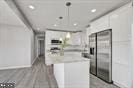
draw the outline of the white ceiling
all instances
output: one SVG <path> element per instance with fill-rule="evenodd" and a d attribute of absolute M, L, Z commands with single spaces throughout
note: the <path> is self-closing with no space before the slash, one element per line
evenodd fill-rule
<path fill-rule="evenodd" d="M 115 8 L 125 4 L 126 3 L 130 1 L 131 0 L 15 0 L 21 9 L 24 14 L 25 14 L 27 18 L 30 22 L 35 30 L 38 28 L 40 28 L 40 30 L 44 30 L 48 28 L 51 29 L 69 30 L 73 31 L 77 30 L 81 30 L 85 28 L 89 23 L 92 20 L 99 16 L 100 16 L 105 13 L 112 10 L 112 9 L 116 9 Z M 72 2 L 72 6 L 70 8 L 70 23 L 68 28 L 67 24 L 67 8 L 65 5 L 67 1 L 68 1 Z M 33 10 L 32 10 L 27 6 L 32 5 L 36 8 Z M 97 9 L 98 10 L 94 13 L 91 13 L 92 8 L 93 9 Z M 59 17 L 62 16 L 63 18 L 64 19 L 60 20 L 57 18 Z M 72 25 L 75 23 L 79 24 L 76 26 Z M 57 24 L 57 27 L 56 27 L 52 25 Z"/>
<path fill-rule="evenodd" d="M 20 26 L 25 25 L 23 23 L 19 18 L 14 12 L 8 5 L 4 0 L 0 0 L 0 25 L 13 25 Z"/>

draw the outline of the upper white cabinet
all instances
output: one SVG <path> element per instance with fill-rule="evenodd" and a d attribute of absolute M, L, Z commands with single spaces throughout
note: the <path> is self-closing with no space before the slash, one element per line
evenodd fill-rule
<path fill-rule="evenodd" d="M 51 46 L 51 40 L 55 39 L 59 40 L 60 38 L 64 38 L 66 34 L 65 32 L 61 32 L 53 31 L 46 31 L 45 34 L 45 46 L 46 50 L 50 50 Z"/>
<path fill-rule="evenodd" d="M 92 34 L 93 33 L 101 31 L 108 29 L 109 29 L 109 16 L 107 16 L 109 15 L 105 16 L 95 21 L 90 24 L 91 25 L 90 29 Z"/>
<path fill-rule="evenodd" d="M 51 41 L 52 39 L 56 39 L 59 40 L 61 38 L 65 38 L 67 33 L 68 32 L 64 32 L 52 31 L 46 31 L 46 36 L 45 34 L 46 38 L 45 37 L 47 47 L 45 47 L 49 49 L 48 45 L 49 46 L 51 46 Z M 80 32 L 76 32 L 78 33 L 70 33 L 71 36 L 68 42 L 67 43 L 71 45 L 81 45 L 81 34 L 83 33 Z"/>
<path fill-rule="evenodd" d="M 115 11 L 110 14 L 110 25 L 113 31 L 112 35 L 113 33 L 113 41 L 127 41 L 131 40 L 132 32 L 131 25 L 132 21 L 131 23 L 132 19 L 133 16 L 132 13 L 131 9 L 132 11 L 131 7 L 132 9 L 131 3 L 129 6 L 129 3 L 126 7 L 125 5 L 124 7 L 119 9 Z"/>
<path fill-rule="evenodd" d="M 81 32 L 76 32 L 78 33 L 72 33 L 71 36 L 70 40 L 68 42 L 69 44 L 74 45 L 81 45 Z"/>

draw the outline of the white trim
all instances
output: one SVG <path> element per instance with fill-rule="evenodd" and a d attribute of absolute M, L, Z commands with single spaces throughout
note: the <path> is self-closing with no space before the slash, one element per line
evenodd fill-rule
<path fill-rule="evenodd" d="M 18 66 L 6 67 L 1 67 L 0 70 L 13 69 L 24 68 L 28 68 L 32 66 L 30 65 L 26 65 L 28 66 Z"/>
<path fill-rule="evenodd" d="M 119 83 L 115 82 L 114 83 L 115 85 L 121 88 L 128 88 L 123 85 Z"/>
<path fill-rule="evenodd" d="M 32 66 L 34 63 L 38 58 L 37 56 L 32 62 Z"/>

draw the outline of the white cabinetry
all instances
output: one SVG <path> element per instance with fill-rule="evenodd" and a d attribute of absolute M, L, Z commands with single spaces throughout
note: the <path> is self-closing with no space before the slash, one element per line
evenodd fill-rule
<path fill-rule="evenodd" d="M 50 53 L 49 49 L 50 51 L 51 47 L 59 47 L 60 49 L 60 45 L 55 45 L 53 44 L 52 46 L 51 41 L 52 39 L 56 39 L 59 40 L 61 38 L 65 38 L 65 37 L 67 33 L 67 32 L 52 31 L 46 31 L 45 34 L 45 62 L 48 62 L 45 64 L 49 64 L 50 63 L 49 58 L 47 55 Z M 69 44 L 71 45 L 69 46 L 64 48 L 67 49 L 81 49 L 81 47 L 79 46 L 72 46 L 75 45 L 81 45 L 81 32 L 76 32 L 78 33 L 70 33 L 71 35 L 70 39 L 68 39 L 70 40 L 66 42 Z"/>
<path fill-rule="evenodd" d="M 52 31 L 46 31 L 46 41 L 48 45 L 51 45 L 51 41 L 52 39 L 56 39 L 65 38 L 65 37 L 67 33 L 68 32 L 64 32 Z M 71 35 L 70 40 L 69 38 L 68 44 L 73 45 L 80 45 L 81 43 L 81 32 L 76 32 L 78 33 L 70 33 Z"/>
<path fill-rule="evenodd" d="M 107 16 L 109 15 L 105 16 L 91 23 L 91 28 L 90 26 L 91 32 L 91 33 L 95 33 L 101 31 L 108 29 L 109 29 L 109 16 Z"/>
<path fill-rule="evenodd" d="M 131 45 L 132 35 L 132 23 L 133 17 L 132 10 L 132 6 L 133 5 L 129 4 L 125 6 L 124 6 L 121 8 L 115 11 L 110 14 L 110 26 L 112 29 L 112 37 L 113 49 L 112 64 L 113 68 L 112 69 L 112 75 L 114 83 L 115 83 L 121 87 L 131 88 L 131 84 L 130 71 L 130 63 L 129 65 L 130 59 L 132 59 L 131 55 L 131 51 L 132 43 Z"/>
<path fill-rule="evenodd" d="M 80 45 L 81 43 L 81 32 L 76 32 L 78 33 L 71 33 L 71 36 L 70 41 L 68 41 L 69 44 L 74 45 Z"/>
<path fill-rule="evenodd" d="M 110 25 L 113 30 L 113 41 L 127 41 L 131 40 L 131 35 L 132 34 L 131 30 L 132 32 L 131 27 L 131 17 L 132 19 L 131 13 L 131 9 L 129 8 L 132 8 L 131 5 L 127 5 L 129 6 L 124 7 L 121 9 L 116 10 L 116 11 L 110 14 Z"/>
<path fill-rule="evenodd" d="M 133 41 L 133 10 L 132 3 L 130 3 L 110 13 L 103 17 L 102 17 L 95 21 L 91 23 L 90 22 L 91 27 L 87 29 L 89 29 L 90 33 L 95 33 L 104 30 L 108 29 L 112 29 L 112 62 L 112 78 L 114 82 L 114 83 L 122 88 L 133 88 L 133 78 L 132 74 L 133 74 Z M 90 35 L 89 33 L 88 35 Z"/>

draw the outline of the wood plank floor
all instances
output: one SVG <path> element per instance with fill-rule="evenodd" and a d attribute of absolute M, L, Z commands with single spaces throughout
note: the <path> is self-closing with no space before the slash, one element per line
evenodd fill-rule
<path fill-rule="evenodd" d="M 44 63 L 44 59 L 42 58 L 37 59 L 36 61 L 31 68 L 26 68 L 5 70 L 0 70 L 0 83 L 15 83 L 16 88 L 58 88 L 57 85 L 57 84 L 51 69 L 52 69 L 51 67 L 47 67 Z M 108 84 L 99 79 L 92 75 L 91 75 L 90 79 L 91 83 L 90 81 L 90 87 L 93 88 L 119 88 L 113 85 Z"/>
<path fill-rule="evenodd" d="M 44 59 L 43 58 L 39 58 L 33 65 L 31 68 L 23 68 L 19 69 L 5 70 L 1 70 L 0 73 L 0 83 L 15 83 L 16 88 L 57 88 L 57 85 L 53 75 L 51 72 L 49 72 L 50 67 L 46 67 L 44 63 Z"/>
<path fill-rule="evenodd" d="M 112 84 L 109 84 L 96 77 L 92 75 L 90 75 L 90 88 L 120 88 Z"/>

